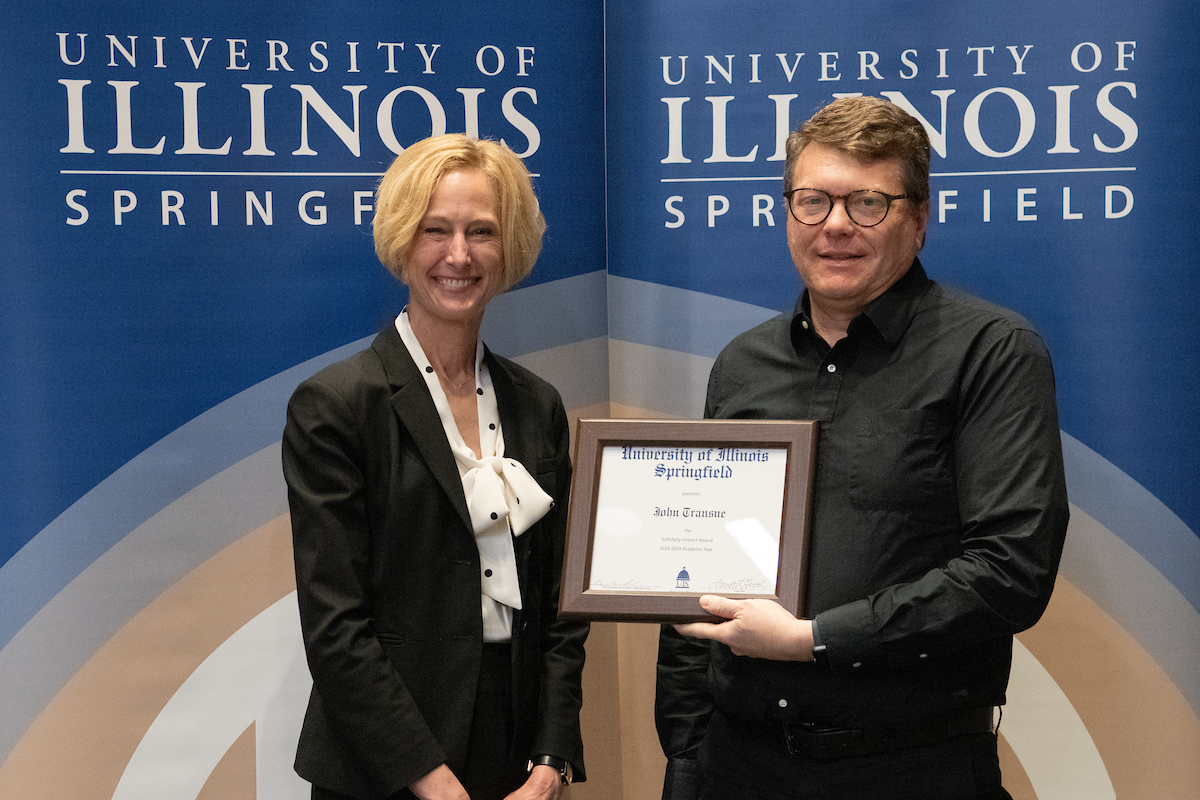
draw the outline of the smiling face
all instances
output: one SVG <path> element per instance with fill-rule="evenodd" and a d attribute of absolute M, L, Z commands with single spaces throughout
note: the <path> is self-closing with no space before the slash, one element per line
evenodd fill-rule
<path fill-rule="evenodd" d="M 928 203 L 915 204 L 908 200 L 893 201 L 884 222 L 872 227 L 861 227 L 848 218 L 843 201 L 836 201 L 828 217 L 817 225 L 803 225 L 787 214 L 787 239 L 792 258 L 809 295 L 814 317 L 835 317 L 848 321 L 905 274 L 919 251 L 928 219 Z M 815 143 L 807 146 L 796 161 L 791 187 L 820 189 L 832 195 L 844 195 L 860 189 L 870 189 L 894 195 L 904 194 L 899 160 L 864 162 L 845 152 Z"/>
<path fill-rule="evenodd" d="M 462 170 L 448 173 L 439 180 L 405 257 L 405 273 L 410 291 L 410 314 L 445 323 L 471 323 L 478 326 L 488 302 L 503 290 L 501 231 L 496 209 L 497 197 L 491 181 L 482 170 Z"/>

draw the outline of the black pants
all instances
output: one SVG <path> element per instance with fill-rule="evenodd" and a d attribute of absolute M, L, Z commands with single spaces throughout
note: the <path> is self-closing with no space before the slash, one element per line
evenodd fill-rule
<path fill-rule="evenodd" d="M 472 800 L 501 800 L 521 786 L 527 776 L 528 753 L 521 760 L 513 752 L 514 735 L 512 710 L 513 698 L 511 679 L 511 647 L 507 644 L 485 644 L 471 733 L 465 767 L 458 777 Z"/>
<path fill-rule="evenodd" d="M 871 756 L 821 761 L 790 755 L 780 729 L 777 737 L 766 731 L 748 737 L 745 727 L 716 711 L 710 722 L 697 761 L 704 783 L 701 800 L 925 800 L 1012 800 L 1001 786 L 995 734 L 958 735 L 941 744 Z"/>
<path fill-rule="evenodd" d="M 511 649 L 509 644 L 485 644 L 465 767 L 455 773 L 472 800 L 501 800 L 519 787 L 527 777 L 526 760 L 519 760 L 512 751 L 513 735 L 511 670 Z M 353 800 L 345 795 L 313 785 L 311 800 Z M 412 800 L 416 796 L 406 789 L 389 796 L 388 800 Z"/>

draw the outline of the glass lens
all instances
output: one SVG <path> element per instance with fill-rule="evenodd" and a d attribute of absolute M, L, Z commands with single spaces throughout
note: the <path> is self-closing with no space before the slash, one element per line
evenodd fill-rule
<path fill-rule="evenodd" d="M 820 222 L 830 213 L 832 202 L 828 194 L 817 190 L 803 189 L 794 192 L 791 197 L 791 208 L 797 219 L 802 222 L 813 224 Z"/>
<path fill-rule="evenodd" d="M 888 210 L 888 200 L 886 196 L 876 191 L 862 190 L 851 193 L 846 199 L 846 209 L 852 220 L 860 225 L 869 226 L 877 224 L 884 218 Z"/>

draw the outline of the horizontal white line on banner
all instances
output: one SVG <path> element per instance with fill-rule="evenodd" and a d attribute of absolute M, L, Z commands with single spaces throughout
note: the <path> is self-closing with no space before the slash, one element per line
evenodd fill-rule
<path fill-rule="evenodd" d="M 768 177 L 708 177 L 686 178 L 667 178 L 659 179 L 663 183 L 698 182 L 727 182 L 750 181 L 780 181 L 782 177 L 777 175 Z"/>
<path fill-rule="evenodd" d="M 956 177 L 1045 174 L 1076 173 L 1126 172 L 1135 171 L 1136 167 L 1129 167 L 1048 169 L 1038 170 L 1012 170 L 961 172 L 931 172 L 929 177 Z M 745 176 L 743 177 L 705 177 L 683 178 L 662 178 L 659 182 L 666 183 L 699 182 L 726 182 L 777 181 L 781 180 L 781 176 Z"/>
<path fill-rule="evenodd" d="M 1050 169 L 1038 170 L 1009 170 L 961 172 L 954 172 L 930 173 L 930 177 L 960 177 L 983 176 L 1018 175 L 1083 173 L 1131 172 L 1137 169 L 1132 166 L 1125 167 L 1091 168 Z"/>
<path fill-rule="evenodd" d="M 67 175 L 122 176 L 188 176 L 211 177 L 373 177 L 377 178 L 383 176 L 382 172 L 268 172 L 246 171 L 181 171 L 159 170 L 60 170 L 60 174 Z"/>
<path fill-rule="evenodd" d="M 181 171 L 159 170 L 67 170 L 60 170 L 61 175 L 120 176 L 235 177 L 365 177 L 378 178 L 383 176 L 383 172 L 264 172 L 242 171 Z M 541 177 L 540 173 L 530 173 L 531 177 Z"/>

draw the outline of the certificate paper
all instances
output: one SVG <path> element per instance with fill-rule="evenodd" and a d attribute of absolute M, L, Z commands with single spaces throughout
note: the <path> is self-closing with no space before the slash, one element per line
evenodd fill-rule
<path fill-rule="evenodd" d="M 630 444 L 604 447 L 601 458 L 602 481 L 598 495 L 589 589 L 760 595 L 775 594 L 787 459 L 784 448 L 648 446 Z"/>
<path fill-rule="evenodd" d="M 704 594 L 776 600 L 793 614 L 800 614 L 803 595 L 812 473 L 815 462 L 817 425 L 810 421 L 688 420 L 585 420 L 579 420 L 559 613 L 566 618 L 660 622 L 708 618 L 697 600 Z"/>

